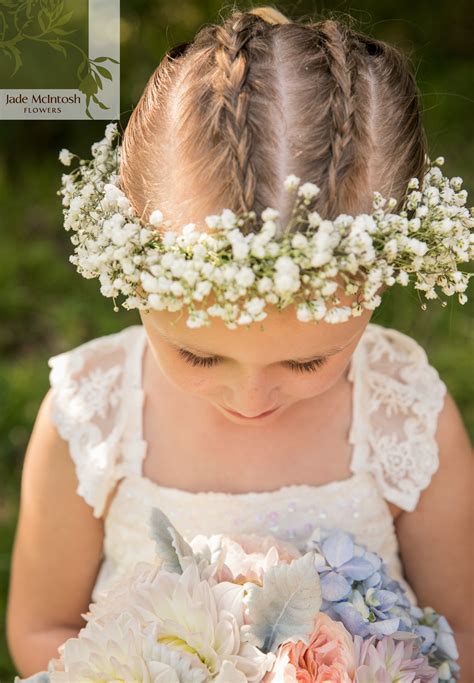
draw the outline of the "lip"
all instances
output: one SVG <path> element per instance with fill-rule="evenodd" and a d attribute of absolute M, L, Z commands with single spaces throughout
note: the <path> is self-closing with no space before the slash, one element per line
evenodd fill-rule
<path fill-rule="evenodd" d="M 224 409 L 228 412 L 236 417 L 238 417 L 245 420 L 258 420 L 264 418 L 269 415 L 277 411 L 279 407 L 276 407 L 276 408 L 266 411 L 258 415 L 254 416 L 246 416 L 239 413 L 226 408 Z"/>

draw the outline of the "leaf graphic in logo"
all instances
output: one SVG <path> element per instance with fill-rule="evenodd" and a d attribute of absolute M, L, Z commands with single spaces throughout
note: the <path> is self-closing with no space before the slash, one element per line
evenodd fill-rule
<path fill-rule="evenodd" d="M 67 23 L 71 18 L 73 14 L 73 11 L 71 11 L 62 16 L 56 23 L 55 25 L 57 26 L 61 26 Z"/>
<path fill-rule="evenodd" d="M 67 54 L 65 49 L 59 42 L 55 41 L 48 41 L 48 44 L 54 49 L 63 53 L 66 58 L 67 56 Z"/>
<path fill-rule="evenodd" d="M 11 79 L 23 64 L 20 51 L 14 46 L 11 45 L 4 49 L 9 58 L 14 58 L 15 66 L 14 70 L 10 76 Z"/>
<path fill-rule="evenodd" d="M 52 33 L 54 33 L 58 35 L 68 35 L 77 32 L 77 29 L 72 29 L 74 30 L 67 31 L 61 28 L 54 28 L 52 31 Z"/>
<path fill-rule="evenodd" d="M 89 97 L 96 94 L 98 90 L 98 86 L 96 82 L 91 73 L 88 73 L 84 79 L 83 79 L 79 85 L 79 90 Z"/>
<path fill-rule="evenodd" d="M 104 77 L 108 79 L 112 80 L 112 76 L 109 70 L 104 67 L 97 65 L 96 67 L 100 74 Z"/>
<path fill-rule="evenodd" d="M 43 33 L 47 32 L 50 23 L 49 21 L 47 26 L 46 19 L 47 15 L 45 11 L 41 10 L 38 15 L 38 23 Z"/>
<path fill-rule="evenodd" d="M 92 99 L 101 109 L 106 110 L 111 108 L 107 106 L 103 103 L 94 95 L 93 94 Z"/>

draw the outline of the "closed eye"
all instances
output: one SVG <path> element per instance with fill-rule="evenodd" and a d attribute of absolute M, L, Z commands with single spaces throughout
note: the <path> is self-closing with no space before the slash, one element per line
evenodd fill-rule
<path fill-rule="evenodd" d="M 193 366 L 206 367 L 212 367 L 219 363 L 219 358 L 215 357 L 204 357 L 198 356 L 185 349 L 180 348 L 178 351 L 181 357 Z M 314 372 L 323 366 L 327 361 L 327 357 L 321 357 L 303 363 L 299 363 L 295 361 L 288 361 L 287 365 L 292 371 L 304 373 L 305 372 Z"/>

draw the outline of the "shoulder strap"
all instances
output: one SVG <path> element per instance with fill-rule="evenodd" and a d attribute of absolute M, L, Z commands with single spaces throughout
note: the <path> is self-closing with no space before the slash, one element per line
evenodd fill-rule
<path fill-rule="evenodd" d="M 353 472 L 368 470 L 373 474 L 384 497 L 405 510 L 412 511 L 416 507 L 421 491 L 428 486 L 439 464 L 437 443 L 435 438 L 438 416 L 443 406 L 446 388 L 436 369 L 430 365 L 425 351 L 414 339 L 398 331 L 370 323 L 356 351 L 356 361 L 351 368 L 354 385 L 353 418 L 350 439 L 354 447 L 351 468 Z"/>
<path fill-rule="evenodd" d="M 91 340 L 48 359 L 50 384 L 52 389 L 51 418 L 61 437 L 68 442 L 71 456 L 75 464 L 78 481 L 77 493 L 91 506 L 95 517 L 101 516 L 109 492 L 120 477 L 129 470 L 133 461 L 130 452 L 125 462 L 121 457 L 123 439 L 130 441 L 136 434 L 130 430 L 130 420 L 135 414 L 129 410 L 129 400 L 133 406 L 135 385 L 131 380 L 131 374 L 136 367 L 134 363 L 138 338 L 137 326 L 132 326 L 118 332 Z"/>

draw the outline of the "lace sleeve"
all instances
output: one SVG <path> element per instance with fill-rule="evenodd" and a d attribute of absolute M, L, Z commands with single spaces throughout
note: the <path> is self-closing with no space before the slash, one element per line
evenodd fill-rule
<path fill-rule="evenodd" d="M 435 368 L 429 364 L 425 351 L 414 339 L 395 330 L 372 324 L 368 327 L 362 348 L 357 348 L 358 356 L 355 381 L 354 418 L 350 439 L 355 446 L 351 468 L 353 472 L 367 469 L 371 471 L 384 497 L 404 510 L 413 511 L 417 504 L 421 491 L 427 487 L 439 465 L 438 446 L 435 437 L 438 417 L 444 403 L 446 387 Z"/>
<path fill-rule="evenodd" d="M 77 493 L 91 506 L 95 517 L 101 517 L 108 494 L 121 474 L 117 466 L 120 442 L 124 429 L 126 415 L 121 400 L 125 358 L 124 335 L 124 331 L 94 339 L 48 359 L 50 369 L 49 378 L 52 389 L 51 418 L 60 436 L 68 442 L 71 456 L 75 464 L 78 481 Z"/>

